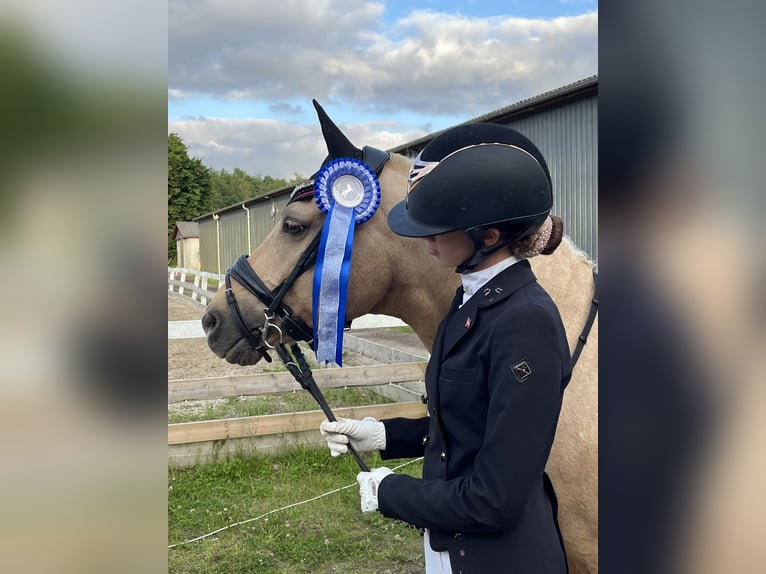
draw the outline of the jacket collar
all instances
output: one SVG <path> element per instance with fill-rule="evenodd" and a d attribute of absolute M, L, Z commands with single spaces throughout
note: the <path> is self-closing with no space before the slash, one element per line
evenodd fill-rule
<path fill-rule="evenodd" d="M 509 297 L 518 290 L 527 285 L 536 281 L 536 277 L 533 272 L 530 264 L 528 260 L 523 260 L 511 266 L 491 279 L 482 287 L 481 287 L 473 298 L 479 307 L 488 307 L 497 303 Z"/>
<path fill-rule="evenodd" d="M 464 293 L 464 298 L 466 301 L 482 288 L 488 282 L 512 265 L 521 261 L 513 256 L 509 256 L 491 266 L 481 270 L 462 274 L 461 277 Z"/>

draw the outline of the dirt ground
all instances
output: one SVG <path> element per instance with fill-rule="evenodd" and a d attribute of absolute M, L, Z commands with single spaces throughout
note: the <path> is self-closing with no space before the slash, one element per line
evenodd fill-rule
<path fill-rule="evenodd" d="M 172 380 L 254 374 L 263 372 L 271 366 L 263 361 L 254 366 L 242 366 L 229 363 L 215 355 L 208 347 L 205 338 L 195 338 L 193 339 L 178 339 L 168 340 L 168 380 Z M 201 306 L 190 300 L 168 296 L 168 321 L 200 320 L 204 312 Z"/>
<path fill-rule="evenodd" d="M 275 362 L 270 364 L 262 361 L 255 365 L 247 366 L 233 365 L 218 357 L 209 349 L 204 338 L 168 340 L 168 380 L 254 374 L 274 370 L 279 359 L 275 356 Z M 415 334 L 394 329 L 379 328 L 352 330 L 351 335 L 370 340 L 417 355 L 426 356 L 426 350 Z M 168 295 L 168 321 L 200 320 L 204 312 L 202 306 L 181 296 L 172 296 Z M 345 352 L 344 366 L 375 364 L 374 360 L 352 352 Z"/>

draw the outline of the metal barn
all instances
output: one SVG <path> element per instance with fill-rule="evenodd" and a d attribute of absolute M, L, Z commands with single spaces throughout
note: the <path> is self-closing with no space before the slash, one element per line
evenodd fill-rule
<path fill-rule="evenodd" d="M 598 134 L 597 123 L 598 75 L 580 81 L 500 109 L 465 122 L 491 122 L 510 126 L 527 136 L 538 146 L 548 162 L 554 189 L 554 213 L 563 219 L 566 235 L 594 260 L 598 260 L 597 184 Z M 292 186 L 277 189 L 265 196 L 252 199 L 195 219 L 199 224 L 201 269 L 205 271 L 223 274 L 239 255 L 252 252 L 274 226 L 287 202 Z M 388 150 L 414 157 L 437 133 Z M 365 142 L 354 142 L 360 146 Z"/>

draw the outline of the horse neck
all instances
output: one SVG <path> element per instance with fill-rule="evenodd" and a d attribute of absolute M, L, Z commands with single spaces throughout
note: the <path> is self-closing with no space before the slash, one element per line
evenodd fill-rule
<path fill-rule="evenodd" d="M 407 257 L 397 257 L 391 262 L 392 272 L 390 288 L 383 299 L 379 301 L 372 312 L 390 315 L 400 318 L 412 328 L 427 349 L 431 351 L 439 323 L 446 314 L 460 282 L 459 276 L 452 269 L 441 266 L 427 252 L 421 240 L 395 238 L 391 241 L 403 243 L 395 251 L 399 253 L 407 253 Z"/>
<path fill-rule="evenodd" d="M 386 248 L 378 250 L 378 265 L 386 265 L 391 274 L 386 274 L 387 281 L 381 297 L 369 312 L 395 316 L 411 326 L 427 349 L 431 350 L 439 323 L 446 314 L 460 281 L 459 277 L 452 269 L 441 266 L 428 252 L 422 240 L 397 236 L 386 227 L 379 241 Z M 385 214 L 398 202 L 404 198 L 411 160 L 399 154 L 393 154 L 381 177 L 381 189 L 385 190 L 380 208 L 381 214 Z"/>
<path fill-rule="evenodd" d="M 371 312 L 391 315 L 399 318 L 412 327 L 427 349 L 431 350 L 438 325 L 447 312 L 456 290 L 460 283 L 460 277 L 451 269 L 439 265 L 418 240 L 394 237 L 390 241 L 402 243 L 394 249 L 394 253 L 408 253 L 408 257 L 396 257 L 390 262 L 393 270 L 390 289 Z M 593 263 L 565 237 L 554 253 L 548 256 L 539 256 L 530 260 L 539 282 L 555 302 L 561 315 L 571 350 L 575 345 L 590 310 L 594 287 L 593 278 Z"/>

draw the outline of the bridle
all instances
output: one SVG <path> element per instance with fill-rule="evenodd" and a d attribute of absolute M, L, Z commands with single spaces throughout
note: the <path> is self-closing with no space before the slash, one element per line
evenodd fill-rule
<path fill-rule="evenodd" d="M 288 335 L 294 340 L 312 342 L 313 338 L 313 331 L 300 317 L 296 317 L 290 307 L 282 300 L 299 276 L 315 264 L 321 234 L 321 230 L 302 253 L 290 274 L 278 287 L 271 291 L 259 277 L 248 263 L 248 255 L 241 255 L 225 275 L 226 299 L 244 337 L 263 357 L 268 362 L 272 361 L 267 349 L 276 349 L 268 340 L 269 332 L 273 330 L 279 337 L 279 345 L 283 340 L 283 330 L 272 321 L 278 317 Z M 245 289 L 265 304 L 263 325 L 252 329 L 248 327 L 237 302 L 231 284 L 232 277 L 238 281 Z"/>
<path fill-rule="evenodd" d="M 236 319 L 241 333 L 254 349 L 258 351 L 267 362 L 272 362 L 267 350 L 278 350 L 278 346 L 282 344 L 284 336 L 282 329 L 272 321 L 278 317 L 287 335 L 295 341 L 313 342 L 313 329 L 301 318 L 296 316 L 283 299 L 298 277 L 313 266 L 316 261 L 322 231 L 320 230 L 302 253 L 290 274 L 273 291 L 268 288 L 248 263 L 248 255 L 241 255 L 227 272 L 225 278 L 226 298 L 232 313 Z M 264 309 L 264 320 L 262 326 L 251 329 L 247 324 L 235 297 L 231 284 L 232 277 L 238 281 L 244 288 L 266 305 Z M 368 146 L 354 153 L 378 176 L 390 157 L 390 153 Z M 287 204 L 314 197 L 314 174 L 312 178 L 298 185 L 291 194 Z M 268 337 L 272 331 L 278 335 L 279 341 L 276 346 L 270 343 Z"/>

